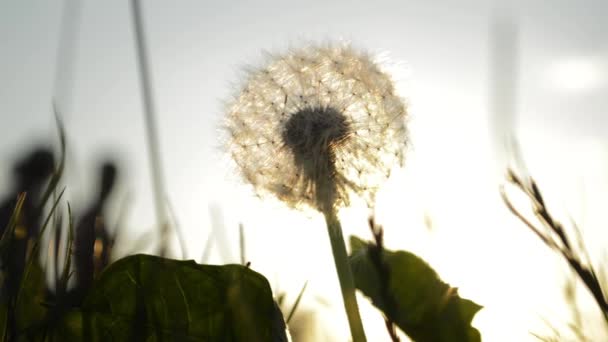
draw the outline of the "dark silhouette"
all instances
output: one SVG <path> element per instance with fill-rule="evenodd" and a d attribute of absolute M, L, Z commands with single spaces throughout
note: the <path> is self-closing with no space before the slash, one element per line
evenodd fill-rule
<path fill-rule="evenodd" d="M 48 148 L 41 147 L 34 150 L 22 160 L 16 163 L 14 170 L 14 188 L 0 206 L 0 237 L 4 234 L 17 202 L 17 198 L 20 193 L 25 192 L 26 196 L 13 234 L 7 237 L 10 241 L 7 253 L 0 262 L 7 277 L 5 284 L 6 288 L 4 294 L 13 297 L 20 281 L 25 265 L 29 243 L 38 235 L 40 228 L 41 205 L 38 201 L 44 183 L 52 173 L 54 168 L 54 160 L 52 152 Z"/>
<path fill-rule="evenodd" d="M 0 234 L 8 244 L 0 257 L 0 264 L 2 275 L 4 279 L 0 286 L 0 302 L 8 305 L 8 311 L 6 336 L 10 342 L 15 339 L 17 332 L 17 325 L 14 311 L 17 295 L 28 258 L 33 257 L 27 254 L 32 240 L 36 239 L 40 230 L 40 220 L 42 204 L 38 202 L 41 191 L 46 179 L 52 174 L 54 167 L 54 160 L 52 152 L 43 146 L 35 149 L 23 159 L 16 163 L 13 170 L 14 186 L 7 198 L 0 203 Z M 20 193 L 25 193 L 25 198 L 18 217 L 16 217 L 16 224 L 13 231 L 7 231 L 7 227 L 17 204 L 17 198 Z"/>
<path fill-rule="evenodd" d="M 75 290 L 77 299 L 81 301 L 86 292 L 91 286 L 96 274 L 98 273 L 109 264 L 110 252 L 113 242 L 107 230 L 107 226 L 103 214 L 107 199 L 111 192 L 115 182 L 117 171 L 116 166 L 110 162 L 105 162 L 101 169 L 101 177 L 98 195 L 94 202 L 79 220 L 76 226 L 75 239 L 75 254 L 76 278 L 77 284 Z"/>

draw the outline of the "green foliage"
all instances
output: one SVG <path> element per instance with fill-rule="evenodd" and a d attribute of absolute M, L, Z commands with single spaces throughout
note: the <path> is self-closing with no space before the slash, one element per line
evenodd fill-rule
<path fill-rule="evenodd" d="M 68 242 L 62 275 L 56 281 L 55 294 L 47 288 L 44 272 L 39 263 L 41 236 L 49 225 L 56 227 L 55 220 L 59 203 L 63 194 L 63 189 L 54 198 L 37 235 L 28 237 L 32 246 L 25 261 L 25 267 L 17 293 L 0 297 L 0 341 L 130 341 L 286 341 L 285 324 L 282 315 L 275 305 L 267 280 L 261 275 L 243 266 L 235 265 L 217 266 L 199 265 L 192 261 L 177 261 L 153 256 L 137 255 L 121 259 L 109 267 L 88 291 L 82 303 L 80 295 L 69 290 L 68 283 L 71 273 L 72 249 L 74 228 L 71 209 L 68 203 Z M 4 267 L 10 256 L 10 248 L 26 194 L 20 194 L 14 212 L 0 240 L 0 288 L 9 274 Z M 52 176 L 38 205 L 37 212 L 46 206 L 55 192 L 62 175 L 65 161 L 65 133 L 57 115 L 57 121 L 60 133 L 61 155 L 59 166 Z"/>
<path fill-rule="evenodd" d="M 271 290 L 267 281 L 263 276 L 243 266 L 237 265 L 214 266 L 197 264 L 192 261 L 176 261 L 148 255 L 135 255 L 123 259 L 111 265 L 100 277 L 83 303 L 84 341 L 123 341 L 136 340 L 159 341 L 271 341 L 274 307 Z"/>
<path fill-rule="evenodd" d="M 17 340 L 40 341 L 46 340 L 55 341 L 107 341 L 286 341 L 284 321 L 282 316 L 275 306 L 269 284 L 263 276 L 243 266 L 237 265 L 214 266 L 197 264 L 192 261 L 177 261 L 149 255 L 135 255 L 120 260 L 111 265 L 98 279 L 80 307 L 71 307 L 63 302 L 47 303 L 44 274 L 38 263 L 34 263 L 22 284 L 21 293 L 16 305 Z M 0 340 L 5 341 L 8 306 L 0 304 Z"/>
<path fill-rule="evenodd" d="M 471 342 L 482 341 L 479 332 L 470 325 L 474 316 L 482 307 L 472 301 L 459 297 L 456 290 L 441 280 L 436 272 L 425 262 L 414 254 L 404 251 L 396 251 L 382 250 L 382 259 L 388 273 L 386 289 L 383 288 L 383 279 L 370 254 L 370 249 L 375 247 L 355 237 L 351 237 L 351 245 L 352 253 L 350 257 L 350 262 L 357 288 L 370 298 L 373 304 L 415 341 L 422 342 L 439 342 L 456 341 Z"/>

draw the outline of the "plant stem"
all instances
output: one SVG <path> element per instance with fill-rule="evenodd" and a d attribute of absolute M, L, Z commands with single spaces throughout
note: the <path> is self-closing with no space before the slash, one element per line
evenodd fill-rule
<path fill-rule="evenodd" d="M 166 194 L 162 168 L 160 143 L 158 133 L 156 115 L 156 108 L 153 96 L 151 75 L 148 56 L 147 41 L 145 35 L 143 24 L 140 1 L 138 0 L 132 0 L 131 5 L 135 37 L 137 64 L 139 71 L 139 78 L 141 90 L 143 111 L 147 137 L 150 166 L 150 170 L 152 175 L 152 185 L 157 223 L 160 230 L 160 240 L 161 242 L 159 256 L 165 256 L 167 252 L 168 246 L 167 242 L 169 230 L 167 217 L 165 200 Z"/>
<path fill-rule="evenodd" d="M 365 342 L 366 339 L 355 295 L 355 286 L 353 276 L 348 261 L 345 243 L 343 238 L 341 225 L 334 210 L 325 210 L 324 214 L 327 226 L 333 254 L 337 273 L 341 287 L 341 291 L 353 341 L 354 342 Z"/>

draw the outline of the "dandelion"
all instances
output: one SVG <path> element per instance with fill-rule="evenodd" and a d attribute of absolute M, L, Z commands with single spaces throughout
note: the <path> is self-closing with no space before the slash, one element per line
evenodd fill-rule
<path fill-rule="evenodd" d="M 226 121 L 229 151 L 244 177 L 261 197 L 272 194 L 292 208 L 312 207 L 325 215 L 341 287 L 354 341 L 365 340 L 356 303 L 354 287 L 340 226 L 336 213 L 338 209 L 348 205 L 353 197 L 363 198 L 371 208 L 376 193 L 395 165 L 403 165 L 406 140 L 405 120 L 407 113 L 405 104 L 395 92 L 392 80 L 367 55 L 347 46 L 310 46 L 275 57 L 265 68 L 252 71 L 242 91 L 229 106 Z"/>

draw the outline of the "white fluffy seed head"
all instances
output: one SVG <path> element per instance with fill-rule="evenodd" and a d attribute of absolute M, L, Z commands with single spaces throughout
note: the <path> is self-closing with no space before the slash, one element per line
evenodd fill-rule
<path fill-rule="evenodd" d="M 242 91 L 228 106 L 225 126 L 228 137 L 228 149 L 246 181 L 252 184 L 258 195 L 272 194 L 290 206 L 296 208 L 307 206 L 324 211 L 328 206 L 339 207 L 347 205 L 352 195 L 362 197 L 371 206 L 374 202 L 375 193 L 388 176 L 395 165 L 403 165 L 407 133 L 405 123 L 407 109 L 401 98 L 396 94 L 390 77 L 379 69 L 367 55 L 347 46 L 308 46 L 276 57 L 269 64 L 260 69 L 251 71 Z"/>

